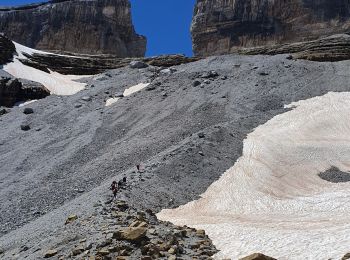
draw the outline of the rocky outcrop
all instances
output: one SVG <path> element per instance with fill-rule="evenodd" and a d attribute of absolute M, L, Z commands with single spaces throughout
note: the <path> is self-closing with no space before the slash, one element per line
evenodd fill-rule
<path fill-rule="evenodd" d="M 128 66 L 134 59 L 132 58 L 119 58 L 115 56 L 107 55 L 102 55 L 66 56 L 50 54 L 44 54 L 37 53 L 30 55 L 25 53 L 26 59 L 19 59 L 24 64 L 36 68 L 49 73 L 49 70 L 58 72 L 62 74 L 81 75 L 89 75 L 101 73 L 107 70 Z M 180 55 L 165 55 L 156 57 L 142 58 L 138 59 L 152 66 L 165 67 L 169 67 L 186 63 L 197 61 L 199 58 L 191 58 Z"/>
<path fill-rule="evenodd" d="M 0 80 L 0 106 L 11 107 L 18 102 L 30 100 L 41 99 L 46 97 L 51 94 L 45 87 L 38 83 L 30 81 L 25 80 L 24 79 L 22 83 L 20 80 L 12 78 L 2 77 Z"/>
<path fill-rule="evenodd" d="M 133 259 L 149 260 L 156 259 L 211 259 L 214 254 L 218 252 L 210 239 L 203 230 L 198 230 L 187 227 L 176 226 L 168 222 L 159 221 L 154 213 L 150 210 L 142 211 L 135 208 L 123 201 L 115 201 L 95 205 L 96 211 L 93 215 L 82 218 L 75 218 L 73 222 L 68 218 L 65 225 L 55 231 L 55 239 L 45 241 L 40 245 L 44 248 L 51 248 L 43 252 L 36 251 L 38 259 L 56 256 L 60 259 L 103 259 L 116 259 L 120 260 Z M 29 246 L 24 253 L 26 258 L 30 253 L 31 249 Z M 11 252 L 4 251 L 4 257 L 9 256 Z"/>
<path fill-rule="evenodd" d="M 270 257 L 260 253 L 255 253 L 253 254 L 248 256 L 240 259 L 241 260 L 277 260 L 277 259 Z"/>
<path fill-rule="evenodd" d="M 3 65 L 12 60 L 13 56 L 13 55 L 15 52 L 15 46 L 12 41 L 8 39 L 8 38 L 1 34 L 0 35 L 0 65 Z"/>
<path fill-rule="evenodd" d="M 140 57 L 145 55 L 146 41 L 145 37 L 136 34 L 132 23 L 129 0 L 81 0 L 59 1 L 55 0 L 48 3 L 31 5 L 14 8 L 4 8 L 0 9 L 0 31 L 5 33 L 10 38 L 26 46 L 41 50 L 60 51 L 67 51 L 79 53 L 96 54 L 111 54 L 121 57 Z"/>
<path fill-rule="evenodd" d="M 318 38 L 335 34 L 350 32 L 350 2 L 347 0 L 336 0 L 332 1 L 320 0 L 288 0 L 282 1 L 260 0 L 197 0 L 192 26 L 193 48 L 196 55 L 203 56 L 235 52 L 237 47 L 252 47 L 272 45 L 314 40 Z"/>
<path fill-rule="evenodd" d="M 241 54 L 252 55 L 270 55 L 283 54 L 287 53 L 292 54 L 289 58 L 298 59 L 304 59 L 314 61 L 325 62 L 329 61 L 330 62 L 345 60 L 350 60 L 350 35 L 344 34 L 322 38 L 317 40 L 311 41 L 288 44 L 268 46 L 252 48 L 246 48 L 237 50 L 237 52 Z"/>

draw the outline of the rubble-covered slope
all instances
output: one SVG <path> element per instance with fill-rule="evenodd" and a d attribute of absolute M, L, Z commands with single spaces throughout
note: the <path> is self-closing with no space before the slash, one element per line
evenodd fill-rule
<path fill-rule="evenodd" d="M 135 69 L 127 67 L 117 69 L 83 80 L 88 85 L 85 89 L 71 96 L 51 96 L 26 106 L 33 109 L 33 114 L 24 114 L 23 108 L 15 107 L 8 113 L 0 117 L 0 203 L 1 207 L 0 224 L 1 230 L 0 247 L 6 254 L 26 256 L 30 259 L 44 255 L 48 248 L 58 246 L 52 241 L 54 232 L 61 230 L 64 222 L 70 214 L 77 214 L 81 220 L 95 212 L 94 204 L 107 201 L 112 197 L 109 188 L 111 181 L 127 177 L 127 187 L 118 194 L 118 198 L 139 210 L 151 209 L 155 213 L 167 208 L 174 208 L 197 199 L 242 156 L 244 141 L 250 133 L 276 116 L 289 111 L 284 106 L 293 102 L 324 95 L 330 92 L 349 92 L 349 61 L 324 63 L 287 59 L 289 55 L 265 56 L 250 56 L 228 55 L 209 58 L 167 69 L 151 66 Z M 347 237 L 332 237 L 334 244 L 328 244 L 329 258 L 347 253 L 348 249 L 336 246 L 338 242 L 347 245 Z M 125 97 L 121 93 L 133 86 L 144 86 L 151 83 L 137 92 Z M 261 239 L 253 241 L 256 249 L 265 245 L 269 233 L 265 232 Z M 277 258 L 296 243 L 291 242 L 287 247 L 278 248 L 280 254 L 263 253 Z M 241 255 L 247 255 L 253 253 L 250 247 L 242 245 Z M 116 102 L 106 107 L 107 99 L 119 97 Z M 330 188 L 333 183 L 320 179 L 324 186 Z M 295 258 L 301 255 L 300 248 L 292 252 Z M 323 219 L 324 223 L 332 225 L 331 219 Z M 141 164 L 142 171 L 136 171 L 136 164 Z M 306 149 L 305 154 L 312 155 L 314 151 Z M 21 126 L 29 126 L 28 131 L 23 131 Z M 235 241 L 239 243 L 242 238 L 237 236 Z M 312 217 L 313 211 L 309 210 L 308 217 Z M 298 222 L 299 228 L 304 229 L 304 225 Z M 341 226 L 346 230 L 348 222 Z M 259 200 L 255 210 L 259 211 Z M 285 148 L 279 147 L 282 154 Z M 255 175 L 254 183 L 259 181 Z M 23 246 L 29 247 L 21 252 Z M 238 217 L 239 222 L 246 220 Z M 306 159 L 298 163 L 307 163 Z M 223 238 L 227 235 L 223 229 Z M 322 130 L 328 125 L 321 125 Z"/>

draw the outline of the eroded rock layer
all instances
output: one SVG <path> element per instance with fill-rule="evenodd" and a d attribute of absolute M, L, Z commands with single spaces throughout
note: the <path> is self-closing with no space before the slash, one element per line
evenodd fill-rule
<path fill-rule="evenodd" d="M 283 1 L 261 0 L 197 0 L 192 27 L 193 46 L 195 54 L 201 56 L 205 56 L 217 54 L 222 54 L 234 52 L 237 47 L 253 47 L 288 43 L 313 40 L 326 36 L 341 33 L 346 33 L 350 32 L 350 2 L 347 0 L 336 0 L 332 1 L 322 0 L 287 0 Z"/>
<path fill-rule="evenodd" d="M 96 54 L 113 54 L 119 57 L 135 57 L 144 56 L 146 45 L 146 38 L 135 33 L 131 18 L 130 4 L 128 0 L 72 0 L 68 1 L 50 1 L 49 3 L 24 6 L 13 8 L 4 8 L 0 9 L 0 30 L 15 41 L 32 48 L 44 50 L 67 51 L 79 53 Z"/>
<path fill-rule="evenodd" d="M 99 55 L 69 56 L 36 53 L 31 55 L 25 53 L 26 59 L 19 59 L 24 64 L 39 69 L 46 72 L 50 70 L 58 72 L 62 74 L 83 75 L 90 75 L 105 72 L 106 70 L 120 68 L 128 65 L 135 58 L 119 58 L 115 56 L 107 55 Z M 162 67 L 169 67 L 199 60 L 196 58 L 191 58 L 181 55 L 163 55 L 159 56 L 146 58 L 140 58 L 138 59 L 150 65 Z"/>
<path fill-rule="evenodd" d="M 346 60 L 350 60 L 350 35 L 344 34 L 340 34 L 327 37 L 312 41 L 300 42 L 287 44 L 268 46 L 259 47 L 251 48 L 244 48 L 236 51 L 241 54 L 252 55 L 272 55 L 289 53 L 292 54 L 289 58 L 300 59 L 323 62 L 332 62 Z"/>

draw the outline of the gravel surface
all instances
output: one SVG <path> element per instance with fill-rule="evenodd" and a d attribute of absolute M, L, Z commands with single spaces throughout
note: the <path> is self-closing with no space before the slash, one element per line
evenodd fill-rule
<path fill-rule="evenodd" d="M 241 155 L 243 141 L 247 134 L 276 115 L 285 111 L 284 104 L 325 94 L 330 91 L 350 91 L 349 74 L 350 62 L 323 63 L 287 60 L 285 55 L 269 57 L 228 55 L 208 58 L 200 61 L 175 67 L 176 71 L 169 73 L 159 73 L 156 68 L 135 69 L 127 68 L 119 69 L 85 80 L 90 86 L 74 96 L 51 96 L 29 105 L 35 112 L 29 115 L 23 114 L 23 108 L 13 108 L 10 113 L 0 116 L 0 247 L 6 250 L 45 239 L 49 242 L 51 231 L 59 228 L 68 215 L 74 213 L 91 214 L 94 202 L 105 201 L 110 196 L 108 186 L 112 180 L 127 176 L 129 188 L 119 195 L 132 205 L 141 209 L 149 208 L 157 212 L 164 208 L 172 208 L 196 199 L 236 161 Z M 152 82 L 147 88 L 106 108 L 104 101 L 134 84 Z M 135 165 L 141 163 L 146 170 L 140 174 L 136 172 Z M 25 132 L 19 127 L 29 123 L 31 130 Z M 211 70 L 215 70 L 218 75 L 212 76 Z M 196 80 L 201 81 L 200 85 L 192 84 Z"/>

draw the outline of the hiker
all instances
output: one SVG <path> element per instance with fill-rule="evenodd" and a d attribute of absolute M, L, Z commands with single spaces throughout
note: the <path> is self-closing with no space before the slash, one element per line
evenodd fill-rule
<path fill-rule="evenodd" d="M 127 178 L 125 177 L 123 177 L 123 183 L 126 184 Z"/>
<path fill-rule="evenodd" d="M 110 190 L 112 190 L 114 198 L 113 196 L 113 200 L 114 199 L 116 198 L 118 191 L 118 185 L 116 181 L 113 181 L 111 185 Z"/>
<path fill-rule="evenodd" d="M 140 172 L 140 165 L 138 163 L 136 166 L 138 172 Z"/>

